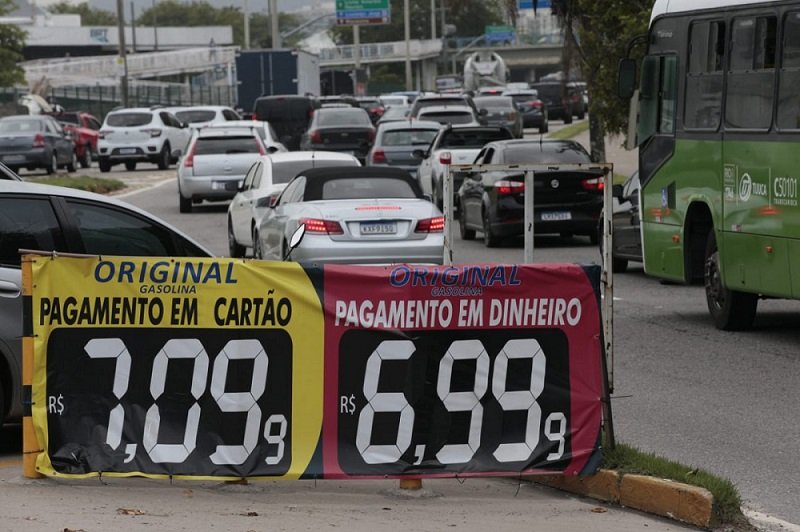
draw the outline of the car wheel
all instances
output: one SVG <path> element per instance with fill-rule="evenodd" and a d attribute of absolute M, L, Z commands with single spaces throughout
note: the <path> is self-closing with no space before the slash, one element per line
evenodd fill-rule
<path fill-rule="evenodd" d="M 489 248 L 494 248 L 500 246 L 501 241 L 500 237 L 493 233 L 490 222 L 489 215 L 488 211 L 485 211 L 483 217 L 483 238 L 485 246 Z"/>
<path fill-rule="evenodd" d="M 623 273 L 627 270 L 628 264 L 628 260 L 620 258 L 612 257 L 612 271 L 615 273 Z"/>
<path fill-rule="evenodd" d="M 4 423 L 5 417 L 5 398 L 3 386 L 2 379 L 0 379 L 0 429 Z"/>
<path fill-rule="evenodd" d="M 257 231 L 254 231 L 252 236 L 253 242 L 253 257 L 256 259 L 263 260 L 264 257 L 260 240 L 259 236 Z"/>
<path fill-rule="evenodd" d="M 228 238 L 229 252 L 230 257 L 237 258 L 241 258 L 245 257 L 246 248 L 242 246 L 237 243 L 235 238 L 232 225 L 232 221 L 229 216 L 227 227 Z"/>
<path fill-rule="evenodd" d="M 597 245 L 599 241 L 599 237 L 598 233 L 590 233 L 589 235 L 590 243 L 594 245 Z"/>
<path fill-rule="evenodd" d="M 541 134 L 548 133 L 549 129 L 549 125 L 546 123 L 544 123 L 541 127 L 540 125 L 539 131 Z"/>
<path fill-rule="evenodd" d="M 565 111 L 565 116 L 564 114 L 563 122 L 566 126 L 566 124 L 571 124 L 573 120 L 572 121 L 572 116 L 571 112 L 567 111 Z"/>
<path fill-rule="evenodd" d="M 713 229 L 708 236 L 705 253 L 704 283 L 708 308 L 717 328 L 730 331 L 750 329 L 754 321 L 759 297 L 755 294 L 733 291 L 724 286 L 721 274 L 719 254 Z"/>
<path fill-rule="evenodd" d="M 179 211 L 182 213 L 192 213 L 192 208 L 193 203 L 191 198 L 184 198 L 179 190 Z"/>
<path fill-rule="evenodd" d="M 56 152 L 52 152 L 49 164 L 45 168 L 46 172 L 50 175 L 54 173 L 56 173 L 58 166 L 57 160 L 57 156 Z"/>
<path fill-rule="evenodd" d="M 79 160 L 79 165 L 80 163 L 81 168 L 89 168 L 91 165 L 91 149 L 90 145 L 86 145 L 82 156 Z"/>
<path fill-rule="evenodd" d="M 474 240 L 476 233 L 474 229 L 468 229 L 466 226 L 466 214 L 462 212 L 459 218 L 459 225 L 460 235 L 463 240 Z"/>
<path fill-rule="evenodd" d="M 159 170 L 165 170 L 169 168 L 170 164 L 170 159 L 171 157 L 170 152 L 169 145 L 165 143 L 160 153 L 157 165 Z"/>
<path fill-rule="evenodd" d="M 585 112 L 581 111 L 577 116 L 577 117 L 579 120 L 583 120 L 585 117 Z"/>
<path fill-rule="evenodd" d="M 134 171 L 135 170 L 137 166 L 137 162 L 135 161 L 127 161 L 124 163 L 126 170 L 130 171 Z"/>
<path fill-rule="evenodd" d="M 98 158 L 98 164 L 99 168 L 102 173 L 106 173 L 110 171 L 112 165 L 111 164 L 107 157 L 102 157 Z"/>
<path fill-rule="evenodd" d="M 73 150 L 70 161 L 67 165 L 66 167 L 68 172 L 72 173 L 76 172 L 78 166 L 78 162 L 77 155 L 74 150 Z"/>

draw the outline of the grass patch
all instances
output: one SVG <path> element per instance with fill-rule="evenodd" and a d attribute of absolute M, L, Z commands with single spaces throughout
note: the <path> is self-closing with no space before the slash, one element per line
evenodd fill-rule
<path fill-rule="evenodd" d="M 561 140 L 566 140 L 574 137 L 583 132 L 588 131 L 589 127 L 589 120 L 584 120 L 579 122 L 574 123 L 548 135 L 548 139 Z"/>
<path fill-rule="evenodd" d="M 603 450 L 603 467 L 623 474 L 628 473 L 639 474 L 668 479 L 704 488 L 711 492 L 714 498 L 716 516 L 723 523 L 738 523 L 745 519 L 741 511 L 741 498 L 736 488 L 731 481 L 716 476 L 702 469 L 689 467 L 670 460 L 659 457 L 652 453 L 647 453 L 626 444 L 617 443 L 615 449 L 611 450 L 607 448 Z"/>
<path fill-rule="evenodd" d="M 65 176 L 60 175 L 56 176 L 26 179 L 26 181 L 43 184 L 66 187 L 76 189 L 103 194 L 107 194 L 125 188 L 125 184 L 121 181 L 114 179 L 102 178 L 98 178 L 87 176 Z"/>

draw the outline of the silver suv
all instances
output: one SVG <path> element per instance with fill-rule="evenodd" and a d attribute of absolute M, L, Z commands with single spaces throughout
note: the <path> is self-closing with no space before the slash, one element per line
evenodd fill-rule
<path fill-rule="evenodd" d="M 107 172 L 116 164 L 124 163 L 127 170 L 135 170 L 138 162 L 149 162 L 157 165 L 159 169 L 164 170 L 177 161 L 186 148 L 191 135 L 190 130 L 172 114 L 163 108 L 128 108 L 111 111 L 106 117 L 102 127 L 98 134 L 98 162 L 101 172 Z"/>

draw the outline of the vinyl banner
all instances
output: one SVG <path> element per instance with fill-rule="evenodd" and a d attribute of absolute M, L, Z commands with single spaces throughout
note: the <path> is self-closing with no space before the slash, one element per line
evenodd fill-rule
<path fill-rule="evenodd" d="M 202 259 L 26 257 L 33 284 L 28 316 L 33 338 L 32 416 L 41 451 L 36 460 L 37 471 L 51 476 L 131 475 L 202 478 L 329 478 L 581 472 L 599 447 L 602 387 L 598 268 L 572 265 L 429 267 L 304 267 L 298 264 L 224 259 Z"/>

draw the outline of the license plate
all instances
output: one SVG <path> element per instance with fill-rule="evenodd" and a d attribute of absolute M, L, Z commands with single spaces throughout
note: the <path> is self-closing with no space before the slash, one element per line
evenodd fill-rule
<path fill-rule="evenodd" d="M 25 161 L 25 157 L 21 155 L 7 155 L 2 158 L 3 162 L 12 163 L 23 162 Z"/>
<path fill-rule="evenodd" d="M 136 148 L 123 148 L 121 149 L 120 150 L 120 154 L 134 154 L 138 151 L 137 150 Z"/>
<path fill-rule="evenodd" d="M 239 181 L 216 181 L 212 183 L 212 188 L 215 190 L 220 190 L 233 191 L 238 190 L 239 186 Z"/>
<path fill-rule="evenodd" d="M 395 234 L 397 231 L 397 227 L 395 222 L 362 222 L 360 225 L 360 232 L 362 235 L 381 234 Z"/>
<path fill-rule="evenodd" d="M 555 212 L 541 212 L 541 221 L 556 221 L 571 220 L 571 212 L 564 212 L 559 211 Z"/>

